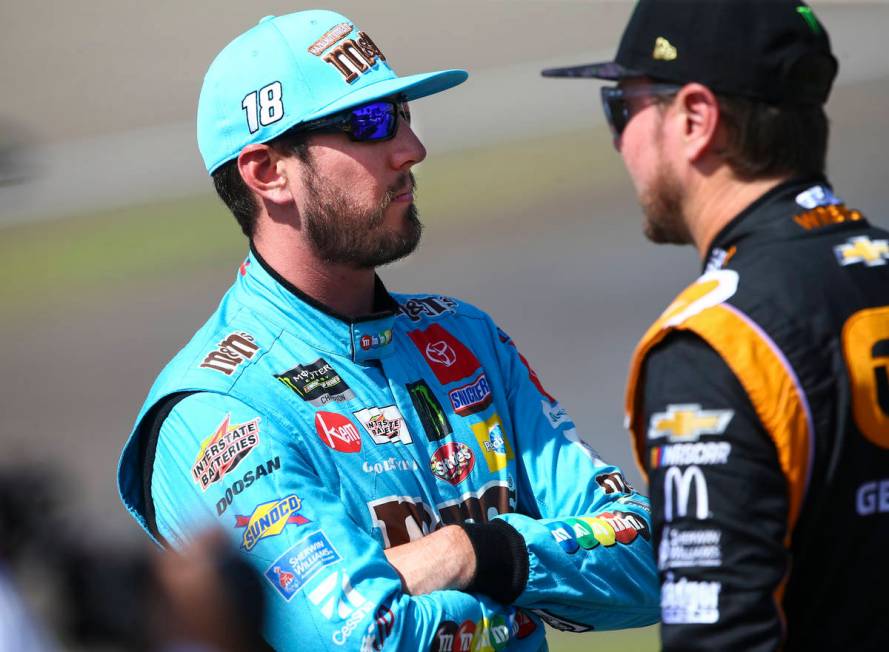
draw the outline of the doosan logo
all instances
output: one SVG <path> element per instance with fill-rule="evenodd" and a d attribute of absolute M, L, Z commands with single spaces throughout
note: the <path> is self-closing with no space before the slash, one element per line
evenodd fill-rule
<path fill-rule="evenodd" d="M 354 453 L 361 450 L 361 441 L 360 434 L 356 426 L 347 418 L 340 414 L 323 411 L 318 411 L 315 416 L 315 424 L 317 433 L 322 442 L 329 447 L 339 452 L 348 453 Z"/>

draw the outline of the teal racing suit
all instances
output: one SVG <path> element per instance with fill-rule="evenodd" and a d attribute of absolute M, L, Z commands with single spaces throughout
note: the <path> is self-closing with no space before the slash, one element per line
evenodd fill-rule
<path fill-rule="evenodd" d="M 179 548 L 208 525 L 223 528 L 263 578 L 269 608 L 265 636 L 276 649 L 538 650 L 546 647 L 541 619 L 572 632 L 646 626 L 659 620 L 658 583 L 651 543 L 648 501 L 580 439 L 569 416 L 546 391 L 510 339 L 479 309 L 445 296 L 390 295 L 377 279 L 374 314 L 353 320 L 335 314 L 286 282 L 252 250 L 214 315 L 162 372 L 149 394 L 121 457 L 118 482 L 125 506 L 157 542 Z M 407 543 L 450 523 L 464 527 L 477 554 L 478 573 L 467 591 L 446 590 L 415 596 L 404 593 L 400 577 L 384 556 L 385 548 Z"/>

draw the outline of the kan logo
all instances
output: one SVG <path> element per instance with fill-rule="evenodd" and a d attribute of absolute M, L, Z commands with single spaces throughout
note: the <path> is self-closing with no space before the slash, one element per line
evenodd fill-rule
<path fill-rule="evenodd" d="M 348 453 L 354 453 L 361 450 L 361 439 L 357 427 L 346 417 L 337 413 L 322 411 L 318 411 L 315 416 L 316 431 L 322 442 L 330 448 L 339 452 Z"/>
<path fill-rule="evenodd" d="M 455 382 L 473 375 L 480 367 L 480 363 L 474 354 L 463 344 L 439 324 L 435 324 L 426 329 L 411 331 L 408 335 L 422 354 L 427 363 L 440 383 L 445 384 Z"/>

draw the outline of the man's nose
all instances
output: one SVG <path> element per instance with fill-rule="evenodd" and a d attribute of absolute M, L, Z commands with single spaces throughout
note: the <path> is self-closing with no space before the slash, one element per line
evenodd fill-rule
<path fill-rule="evenodd" d="M 401 170 L 405 170 L 423 161 L 426 156 L 426 149 L 407 121 L 400 117 L 401 122 L 396 135 L 392 142 L 391 154 L 391 162 L 394 169 Z"/>

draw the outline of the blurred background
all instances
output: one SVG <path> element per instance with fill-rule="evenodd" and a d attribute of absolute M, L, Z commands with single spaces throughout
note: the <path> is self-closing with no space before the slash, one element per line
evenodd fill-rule
<path fill-rule="evenodd" d="M 601 116 L 597 82 L 582 80 L 543 80 L 540 68 L 610 58 L 634 3 L 585 0 L 450 0 L 301 2 L 210 0 L 136 2 L 131 0 L 5 2 L 0 9 L 0 235 L 0 369 L 0 433 L 6 470 L 40 462 L 48 480 L 67 480 L 67 513 L 89 525 L 91 539 L 137 542 L 143 537 L 116 497 L 115 473 L 118 454 L 155 374 L 208 316 L 231 281 L 247 247 L 233 219 L 215 196 L 198 154 L 193 128 L 197 97 L 207 64 L 229 40 L 265 15 L 323 6 L 346 14 L 371 35 L 400 75 L 456 66 L 470 70 L 470 80 L 454 90 L 413 103 L 414 123 L 430 154 L 418 171 L 418 203 L 427 232 L 418 254 L 381 272 L 390 290 L 450 293 L 482 306 L 513 336 L 548 388 L 572 414 L 585 438 L 607 459 L 622 466 L 631 482 L 642 485 L 623 427 L 623 392 L 628 360 L 638 337 L 675 295 L 701 271 L 692 248 L 656 247 L 643 240 L 635 197 Z M 841 66 L 828 111 L 833 121 L 829 173 L 838 195 L 882 226 L 889 226 L 889 62 L 884 45 L 889 13 L 887 2 L 811 1 L 829 31 Z M 551 647 L 557 651 L 616 644 L 624 650 L 656 650 L 656 628 L 639 632 L 554 636 Z"/>

